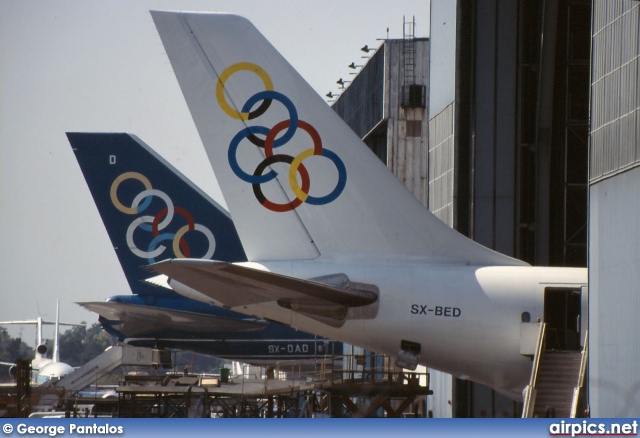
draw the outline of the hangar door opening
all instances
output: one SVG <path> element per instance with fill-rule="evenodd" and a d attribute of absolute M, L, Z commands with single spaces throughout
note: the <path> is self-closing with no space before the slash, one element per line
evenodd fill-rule
<path fill-rule="evenodd" d="M 552 350 L 570 350 L 577 351 L 581 350 L 580 342 L 581 338 L 581 289 L 555 288 L 546 288 L 544 299 L 544 321 L 547 325 L 547 337 L 546 348 Z"/>

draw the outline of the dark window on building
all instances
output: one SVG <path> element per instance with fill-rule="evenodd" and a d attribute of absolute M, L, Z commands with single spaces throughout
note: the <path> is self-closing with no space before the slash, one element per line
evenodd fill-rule
<path fill-rule="evenodd" d="M 422 85 L 417 85 L 413 84 L 413 85 L 404 86 L 404 99 L 403 106 L 410 108 L 426 108 L 426 86 Z"/>

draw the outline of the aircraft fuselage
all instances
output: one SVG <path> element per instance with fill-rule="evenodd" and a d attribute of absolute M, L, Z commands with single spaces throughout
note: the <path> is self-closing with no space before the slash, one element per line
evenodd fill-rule
<path fill-rule="evenodd" d="M 351 281 L 375 285 L 379 290 L 379 299 L 375 311 L 362 310 L 361 319 L 348 318 L 341 327 L 334 327 L 272 303 L 237 307 L 233 309 L 250 315 L 273 320 L 327 337 L 393 356 L 398 354 L 402 340 L 420 344 L 420 364 L 463 378 L 482 383 L 519 397 L 531 374 L 531 357 L 521 354 L 521 332 L 523 323 L 545 321 L 545 291 L 554 290 L 580 291 L 587 285 L 587 270 L 582 268 L 517 267 L 448 265 L 415 261 L 373 261 L 314 260 L 281 262 L 247 263 L 242 265 L 299 278 L 311 278 L 339 273 L 345 273 Z M 584 333 L 580 327 L 586 327 L 586 306 L 581 304 L 581 320 L 569 322 L 578 325 L 577 332 L 582 340 Z M 586 297 L 581 297 L 581 303 L 586 303 Z"/>

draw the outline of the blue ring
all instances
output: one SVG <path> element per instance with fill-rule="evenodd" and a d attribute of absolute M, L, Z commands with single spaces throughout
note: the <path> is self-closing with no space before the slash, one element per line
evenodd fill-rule
<path fill-rule="evenodd" d="M 298 113 L 292 101 L 284 95 L 275 91 L 263 91 L 255 94 L 248 99 L 242 108 L 242 113 L 249 113 L 254 104 L 260 101 L 269 99 L 276 100 L 282 103 L 289 112 L 289 119 L 290 121 L 289 128 L 283 136 L 274 140 L 273 147 L 276 148 L 285 144 L 291 139 L 297 130 L 298 122 Z"/>
<path fill-rule="evenodd" d="M 337 154 L 325 148 L 323 148 L 321 155 L 333 161 L 338 171 L 339 177 L 335 188 L 328 194 L 322 197 L 316 197 L 308 195 L 304 202 L 313 205 L 323 205 L 334 201 L 343 191 L 346 185 L 347 177 L 346 168 L 344 164 Z"/>
<path fill-rule="evenodd" d="M 249 174 L 240 168 L 237 159 L 237 150 L 239 145 L 242 140 L 254 134 L 260 134 L 267 135 L 270 130 L 268 128 L 261 126 L 251 126 L 243 129 L 234 136 L 230 143 L 228 151 L 228 160 L 231 168 L 236 175 L 245 182 L 259 184 L 265 183 L 272 180 L 277 176 L 276 172 L 272 170 L 264 175 L 256 176 Z"/>
<path fill-rule="evenodd" d="M 137 214 L 141 213 L 148 208 L 152 201 L 153 196 L 156 196 L 154 195 L 149 195 L 145 197 L 143 202 L 138 206 Z"/>
<path fill-rule="evenodd" d="M 175 233 L 162 233 L 164 234 L 160 234 L 153 239 L 150 243 L 147 251 L 150 252 L 154 251 L 160 242 L 167 240 L 173 240 L 175 237 Z M 155 259 L 153 258 L 149 258 L 148 261 L 150 263 L 155 263 Z"/>

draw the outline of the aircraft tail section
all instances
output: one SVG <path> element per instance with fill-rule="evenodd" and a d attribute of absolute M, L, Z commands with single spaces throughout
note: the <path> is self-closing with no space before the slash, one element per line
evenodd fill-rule
<path fill-rule="evenodd" d="M 424 208 L 249 21 L 235 15 L 151 11 L 152 15 L 206 150 L 248 257 L 252 261 L 350 257 L 355 256 L 396 256 L 425 258 L 437 261 L 486 265 L 514 265 L 523 263 L 481 246 L 452 230 Z"/>
<path fill-rule="evenodd" d="M 55 327 L 54 344 L 53 348 L 52 359 L 54 363 L 60 362 L 59 353 L 59 298 L 56 301 L 56 316 Z"/>
<path fill-rule="evenodd" d="M 227 211 L 193 184 L 182 174 L 137 137 L 121 133 L 66 133 L 70 142 L 133 293 L 145 295 L 149 289 L 141 282 L 151 275 L 143 268 L 150 263 L 170 258 L 198 258 L 222 260 L 245 261 L 246 257 L 235 228 Z"/>

